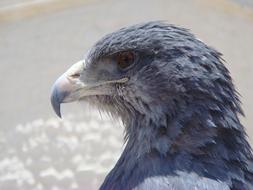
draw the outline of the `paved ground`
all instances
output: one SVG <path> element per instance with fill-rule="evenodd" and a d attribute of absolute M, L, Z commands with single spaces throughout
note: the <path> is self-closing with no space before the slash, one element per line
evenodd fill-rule
<path fill-rule="evenodd" d="M 106 119 L 102 121 L 94 114 L 90 117 L 86 115 L 88 111 L 81 106 L 71 104 L 63 106 L 63 114 L 65 118 L 62 122 L 56 118 L 52 111 L 49 100 L 51 86 L 54 80 L 73 63 L 80 59 L 87 49 L 98 39 L 105 34 L 126 25 L 149 20 L 165 20 L 189 28 L 200 38 L 208 44 L 222 52 L 233 77 L 238 90 L 242 96 L 243 107 L 247 117 L 242 119 L 249 133 L 249 137 L 253 143 L 253 90 L 252 86 L 253 60 L 252 46 L 253 42 L 253 5 L 251 0 L 215 0 L 211 1 L 197 0 L 131 0 L 127 1 L 119 0 L 105 0 L 101 1 L 83 0 L 72 1 L 66 0 L 59 1 L 51 0 L 41 1 L 35 5 L 16 7 L 15 4 L 29 1 L 14 0 L 10 1 L 2 0 L 0 4 L 0 106 L 0 119 L 1 123 L 0 136 L 0 145 L 1 149 L 0 158 L 0 189 L 6 190 L 13 189 L 62 189 L 68 185 L 68 189 L 79 189 L 85 185 L 87 189 L 96 189 L 107 171 L 115 161 L 122 146 L 113 146 L 121 143 L 122 128 L 111 127 L 110 121 Z M 112 134 L 111 138 L 105 139 L 103 134 Z M 98 164 L 96 157 L 102 157 Z M 108 126 L 101 130 L 100 126 Z M 70 150 L 73 157 L 68 156 Z M 102 145 L 104 149 L 98 149 Z M 89 150 L 92 146 L 94 151 Z M 109 156 L 114 152 L 113 157 Z"/>

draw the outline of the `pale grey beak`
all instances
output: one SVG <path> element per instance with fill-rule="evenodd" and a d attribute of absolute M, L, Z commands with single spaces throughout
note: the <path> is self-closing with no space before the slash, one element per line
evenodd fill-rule
<path fill-rule="evenodd" d="M 85 61 L 80 61 L 75 64 L 61 76 L 57 79 L 52 88 L 51 97 L 51 103 L 54 110 L 56 114 L 60 117 L 61 117 L 61 103 L 64 103 L 76 101 L 81 99 L 82 97 L 96 95 L 112 95 L 114 92 L 112 87 L 111 89 L 111 84 L 114 83 L 124 83 L 128 81 L 128 78 L 126 77 L 120 79 L 104 81 L 99 81 L 91 83 L 85 82 L 80 80 L 81 72 L 84 76 L 86 71 L 84 65 Z"/>
<path fill-rule="evenodd" d="M 84 86 L 80 80 L 79 79 L 80 73 L 82 72 L 83 68 L 83 61 L 80 61 L 75 64 L 61 76 L 57 79 L 52 88 L 51 97 L 51 103 L 54 110 L 56 114 L 60 117 L 61 117 L 61 113 L 60 108 L 61 103 L 71 102 L 76 100 L 79 98 L 77 93 L 74 92 L 76 92 Z"/>

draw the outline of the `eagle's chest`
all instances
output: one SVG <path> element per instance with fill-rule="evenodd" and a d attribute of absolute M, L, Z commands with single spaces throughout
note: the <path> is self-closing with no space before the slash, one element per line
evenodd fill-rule
<path fill-rule="evenodd" d="M 178 172 L 177 171 L 177 175 L 173 176 L 158 176 L 146 178 L 144 181 L 134 188 L 132 189 L 135 190 L 228 190 L 230 189 L 229 185 L 225 182 L 223 182 L 204 177 L 201 177 L 194 173 Z"/>

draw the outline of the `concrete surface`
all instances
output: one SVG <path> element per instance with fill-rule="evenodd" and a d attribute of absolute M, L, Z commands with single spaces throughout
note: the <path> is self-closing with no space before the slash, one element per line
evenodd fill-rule
<path fill-rule="evenodd" d="M 23 8 L 15 8 L 15 3 L 26 2 L 19 0 L 8 1 L 2 0 L 0 4 L 0 118 L 1 125 L 0 132 L 0 190 L 21 189 L 65 189 L 97 189 L 107 171 L 112 167 L 122 148 L 122 128 L 113 126 L 109 119 L 99 120 L 100 116 L 93 111 L 86 110 L 84 105 L 68 104 L 63 107 L 63 121 L 57 119 L 52 110 L 49 100 L 51 86 L 54 80 L 72 64 L 82 58 L 85 52 L 97 40 L 105 34 L 121 27 L 142 21 L 155 20 L 164 20 L 190 29 L 202 40 L 222 52 L 240 94 L 246 116 L 242 120 L 248 131 L 249 136 L 253 143 L 253 97 L 252 79 L 253 71 L 253 55 L 252 51 L 253 37 L 253 12 L 251 0 L 215 0 L 211 1 L 203 0 L 130 0 L 72 1 L 64 0 L 43 2 L 43 6 L 34 6 Z M 106 163 L 102 170 L 100 163 Z M 88 112 L 95 113 L 91 116 L 87 115 Z M 108 126 L 102 130 L 98 127 Z M 96 159 L 102 155 L 101 161 Z M 8 10 L 2 8 L 9 6 Z M 103 144 L 103 149 L 98 148 Z M 94 149 L 93 153 L 90 149 Z"/>

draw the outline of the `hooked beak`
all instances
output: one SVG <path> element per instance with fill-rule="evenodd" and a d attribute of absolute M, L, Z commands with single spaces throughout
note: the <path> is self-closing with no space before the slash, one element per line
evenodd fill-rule
<path fill-rule="evenodd" d="M 124 83 L 128 81 L 128 78 L 122 78 L 118 80 L 111 80 L 94 83 L 90 83 L 86 82 L 80 80 L 80 75 L 82 74 L 80 73 L 85 74 L 86 70 L 85 71 L 84 65 L 85 61 L 84 60 L 80 61 L 75 64 L 61 76 L 57 79 L 52 88 L 51 97 L 51 103 L 54 110 L 57 115 L 61 118 L 61 103 L 64 103 L 71 102 L 79 100 L 83 97 L 85 96 L 100 95 L 107 95 L 112 94 L 112 89 L 108 87 L 109 86 L 105 84 L 118 83 Z"/>
<path fill-rule="evenodd" d="M 54 110 L 57 115 L 61 118 L 61 114 L 60 107 L 61 103 L 64 103 L 71 102 L 79 99 L 78 95 L 76 92 L 83 87 L 83 83 L 81 82 L 79 78 L 82 70 L 83 70 L 83 61 L 80 61 L 75 64 L 62 75 L 57 79 L 53 85 L 51 95 L 51 103 Z"/>

